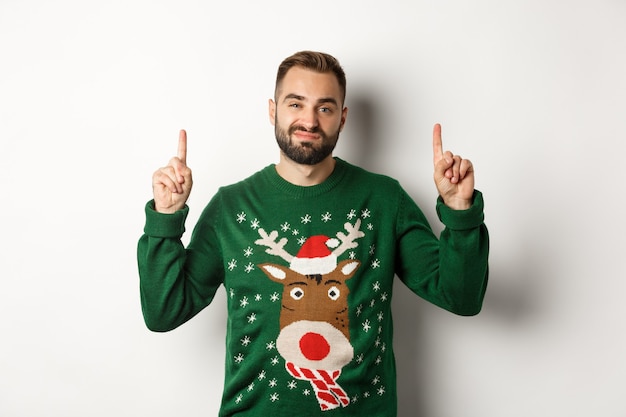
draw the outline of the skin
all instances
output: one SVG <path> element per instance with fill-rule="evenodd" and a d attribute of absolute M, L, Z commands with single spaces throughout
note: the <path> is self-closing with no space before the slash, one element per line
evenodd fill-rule
<path fill-rule="evenodd" d="M 277 91 L 275 100 L 269 99 L 269 118 L 277 133 L 282 132 L 297 146 L 301 147 L 303 152 L 308 152 L 312 148 L 319 148 L 324 140 L 335 140 L 344 127 L 348 111 L 347 107 L 343 107 L 342 92 L 335 76 L 331 73 L 318 73 L 299 67 L 294 67 L 288 71 Z M 437 189 L 445 204 L 452 209 L 461 210 L 468 209 L 471 205 L 474 188 L 474 170 L 471 161 L 443 149 L 441 130 L 441 125 L 435 124 L 433 130 L 433 149 L 434 181 Z M 178 152 L 165 167 L 160 168 L 153 174 L 152 183 L 156 211 L 171 214 L 184 207 L 192 188 L 192 173 L 186 163 L 187 149 L 187 136 L 185 131 L 181 130 L 179 135 Z M 298 163 L 291 159 L 281 149 L 279 163 L 275 165 L 279 175 L 294 185 L 309 186 L 322 183 L 333 171 L 335 164 L 332 153 L 314 165 Z"/>
<path fill-rule="evenodd" d="M 294 67 L 288 71 L 276 92 L 276 101 L 269 99 L 269 117 L 270 121 L 277 131 L 289 132 L 293 128 L 301 126 L 302 130 L 295 130 L 289 137 L 293 143 L 306 152 L 306 147 L 320 148 L 323 138 L 314 131 L 321 130 L 329 141 L 338 136 L 345 124 L 348 111 L 343 105 L 342 92 L 336 77 L 330 73 L 319 73 L 299 67 Z M 276 166 L 277 172 L 285 179 L 294 184 L 304 186 L 316 185 L 324 181 L 333 171 L 335 162 L 331 154 L 317 164 L 313 165 L 301 164 L 293 161 L 281 150 L 279 162 Z"/>

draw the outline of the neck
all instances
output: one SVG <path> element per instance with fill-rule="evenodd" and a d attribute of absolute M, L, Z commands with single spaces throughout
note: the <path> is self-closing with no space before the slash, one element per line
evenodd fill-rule
<path fill-rule="evenodd" d="M 281 151 L 279 163 L 276 166 L 277 173 L 285 180 L 295 185 L 302 186 L 311 186 L 321 184 L 330 176 L 334 169 L 335 165 L 335 161 L 331 154 L 317 165 L 309 165 L 299 164 L 288 158 Z"/>

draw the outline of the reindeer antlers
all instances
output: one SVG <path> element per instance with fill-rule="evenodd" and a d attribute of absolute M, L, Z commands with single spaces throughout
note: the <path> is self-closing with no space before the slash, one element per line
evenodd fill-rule
<path fill-rule="evenodd" d="M 267 246 L 266 253 L 277 256 L 290 263 L 294 258 L 294 256 L 288 253 L 284 248 L 287 242 L 287 238 L 282 238 L 277 241 L 278 233 L 277 231 L 273 231 L 268 234 L 262 227 L 258 231 L 261 238 L 255 241 L 255 244 L 262 246 Z M 336 236 L 341 243 L 332 253 L 338 257 L 346 251 L 357 247 L 359 245 L 355 241 L 356 239 L 364 237 L 365 233 L 360 231 L 361 219 L 357 219 L 354 225 L 347 222 L 343 225 L 348 233 L 337 232 Z"/>
<path fill-rule="evenodd" d="M 357 219 L 354 226 L 347 222 L 343 225 L 348 233 L 346 236 L 343 232 L 337 232 L 336 236 L 337 236 L 341 243 L 333 252 L 337 257 L 342 254 L 347 250 L 357 247 L 359 245 L 354 241 L 357 239 L 365 236 L 365 233 L 359 230 L 361 223 L 361 219 Z"/>
<path fill-rule="evenodd" d="M 262 238 L 255 241 L 255 244 L 265 246 L 267 246 L 266 253 L 280 257 L 289 263 L 295 257 L 289 253 L 283 248 L 287 242 L 287 238 L 283 238 L 276 242 L 275 241 L 278 235 L 278 231 L 273 231 L 268 235 L 262 227 L 258 232 Z"/>

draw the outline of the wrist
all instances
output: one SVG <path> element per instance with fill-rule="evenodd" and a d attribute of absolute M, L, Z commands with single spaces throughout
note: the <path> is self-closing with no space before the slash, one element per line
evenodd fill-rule
<path fill-rule="evenodd" d="M 453 210 L 465 210 L 469 209 L 472 205 L 472 201 L 471 200 L 461 199 L 448 199 L 442 198 L 443 201 L 446 206 Z"/>
<path fill-rule="evenodd" d="M 179 207 L 174 205 L 170 206 L 163 206 L 159 205 L 154 202 L 152 207 L 155 212 L 162 214 L 173 214 L 182 209 L 185 206 Z"/>

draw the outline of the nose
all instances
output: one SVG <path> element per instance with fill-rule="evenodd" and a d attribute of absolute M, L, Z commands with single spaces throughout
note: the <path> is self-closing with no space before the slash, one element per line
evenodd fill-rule
<path fill-rule="evenodd" d="M 315 129 L 318 125 L 318 115 L 316 110 L 315 109 L 311 109 L 306 111 L 306 112 L 302 117 L 302 125 L 308 129 L 310 130 Z"/>
<path fill-rule="evenodd" d="M 321 335 L 317 333 L 309 332 L 302 336 L 299 342 L 300 349 L 302 353 L 307 359 L 312 360 L 318 361 L 323 359 L 327 357 L 330 352 L 330 346 L 326 339 Z"/>

